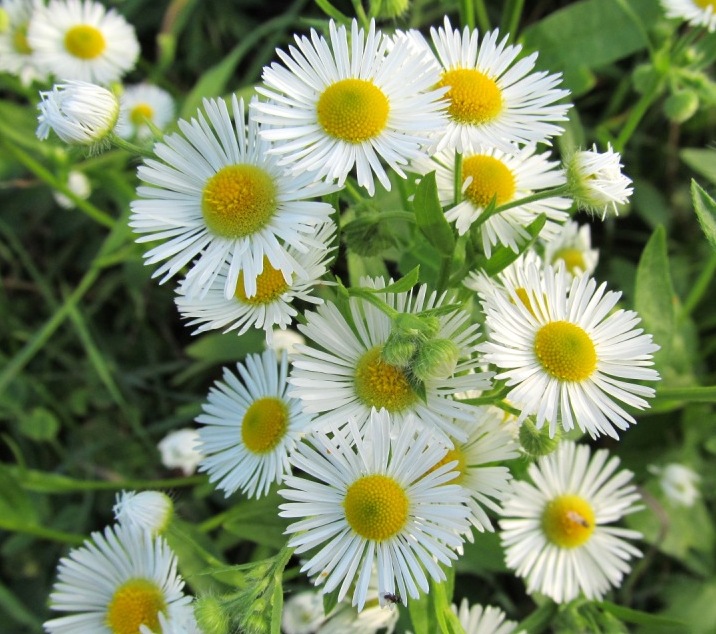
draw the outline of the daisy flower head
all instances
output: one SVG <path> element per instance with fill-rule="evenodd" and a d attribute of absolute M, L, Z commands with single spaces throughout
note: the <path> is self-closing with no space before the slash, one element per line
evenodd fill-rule
<path fill-rule="evenodd" d="M 564 603 L 576 598 L 581 592 L 588 600 L 600 600 L 609 589 L 619 585 L 623 576 L 630 570 L 629 560 L 642 554 L 626 540 L 641 538 L 638 532 L 608 525 L 639 509 L 636 503 L 640 497 L 631 481 L 633 474 L 627 470 L 617 471 L 619 460 L 603 448 L 592 455 L 589 446 L 563 441 L 555 452 L 530 465 L 528 472 L 532 483 L 524 481 L 513 482 L 512 494 L 503 502 L 503 518 L 500 522 L 502 543 L 505 548 L 507 566 L 526 579 L 528 593 L 539 592 L 548 596 L 558 603 Z"/>
<path fill-rule="evenodd" d="M 47 139 L 52 129 L 64 143 L 75 145 L 99 146 L 106 142 L 117 124 L 119 113 L 119 100 L 112 92 L 98 85 L 80 81 L 67 81 L 69 82 L 54 85 L 52 91 L 44 91 L 40 93 L 42 101 L 37 105 L 39 110 L 37 136 L 41 140 Z"/>
<path fill-rule="evenodd" d="M 281 155 L 281 162 L 296 172 L 314 170 L 319 178 L 337 179 L 341 186 L 355 166 L 357 183 L 373 195 L 375 188 L 374 177 L 389 191 L 390 180 L 381 160 L 405 179 L 403 168 L 411 160 L 424 154 L 423 146 L 429 139 L 429 135 L 444 125 L 442 90 L 433 88 L 439 77 L 426 55 L 415 55 L 409 47 L 393 46 L 389 38 L 376 29 L 373 20 L 366 34 L 353 19 L 349 37 L 345 27 L 329 22 L 329 41 L 312 29 L 310 38 L 296 35 L 296 47 L 289 47 L 289 52 L 276 51 L 284 65 L 276 63 L 264 68 L 263 77 L 264 86 L 256 90 L 270 100 L 253 103 L 257 120 L 271 125 L 260 134 L 275 143 L 271 152 Z"/>
<path fill-rule="evenodd" d="M 544 262 L 539 254 L 530 247 L 518 256 L 515 260 L 495 275 L 490 277 L 484 270 L 471 271 L 463 281 L 464 285 L 474 291 L 483 298 L 497 292 L 506 293 L 505 289 L 509 287 L 519 287 L 524 273 L 525 269 L 534 266 L 541 270 L 544 266 Z"/>
<path fill-rule="evenodd" d="M 328 261 L 332 258 L 332 249 L 328 246 L 335 236 L 335 224 L 330 222 L 323 225 L 314 237 L 323 248 L 310 248 L 305 254 L 292 247 L 287 248 L 288 255 L 297 262 L 306 275 L 292 274 L 290 284 L 286 281 L 281 271 L 273 267 L 264 255 L 263 271 L 259 273 L 255 282 L 257 292 L 251 297 L 246 295 L 243 270 L 239 274 L 234 294 L 230 299 L 225 298 L 224 289 L 228 265 L 219 273 L 203 298 L 187 296 L 181 284 L 177 290 L 176 304 L 182 316 L 186 319 L 189 327 L 198 326 L 193 334 L 220 328 L 224 332 L 236 330 L 238 335 L 244 334 L 250 327 L 265 329 L 267 341 L 271 341 L 274 325 L 284 330 L 298 313 L 292 304 L 297 300 L 318 304 L 324 301 L 311 293 L 320 282 L 327 270 Z"/>
<path fill-rule="evenodd" d="M 465 439 L 466 433 L 455 421 L 474 422 L 476 408 L 454 399 L 455 393 L 473 389 L 487 389 L 490 385 L 491 373 L 473 372 L 479 362 L 473 355 L 478 337 L 478 325 L 470 323 L 470 315 L 465 311 L 457 309 L 439 317 L 436 338 L 451 341 L 458 352 L 458 363 L 450 376 L 425 380 L 423 399 L 409 369 L 384 361 L 382 354 L 391 332 L 392 321 L 381 309 L 355 296 L 349 303 L 350 320 L 346 318 L 335 304 L 328 302 L 305 314 L 306 323 L 297 326 L 309 343 L 295 347 L 297 351 L 292 357 L 291 395 L 302 399 L 305 411 L 318 415 L 313 422 L 314 427 L 339 426 L 354 418 L 359 427 L 369 420 L 372 408 L 385 409 L 398 421 L 413 417 L 439 435 Z M 445 295 L 440 297 L 434 292 L 428 295 L 426 286 L 422 285 L 415 293 L 380 293 L 376 295 L 400 314 L 416 315 L 423 311 L 441 307 L 445 302 Z M 385 288 L 384 280 L 363 278 L 360 285 L 371 288 Z"/>
<path fill-rule="evenodd" d="M 66 186 L 69 191 L 80 199 L 85 200 L 89 197 L 92 191 L 92 187 L 91 182 L 84 172 L 77 170 L 71 170 L 67 175 Z M 64 209 L 72 209 L 76 207 L 76 202 L 66 194 L 58 190 L 53 190 L 52 194 L 55 201 L 58 205 Z"/>
<path fill-rule="evenodd" d="M 561 74 L 549 74 L 545 72 L 533 72 L 537 53 L 518 59 L 522 49 L 521 45 L 507 45 L 508 37 L 500 39 L 498 30 L 485 33 L 481 42 L 477 31 L 465 27 L 461 35 L 458 29 L 453 30 L 446 15 L 443 27 L 430 30 L 441 72 L 439 85 L 450 88 L 445 96 L 448 107 L 448 122 L 446 131 L 437 144 L 437 150 L 448 148 L 463 153 L 480 146 L 495 146 L 509 153 L 513 144 L 548 142 L 550 137 L 561 134 L 562 128 L 553 122 L 565 121 L 571 103 L 556 103 L 570 94 L 568 90 L 560 89 Z"/>
<path fill-rule="evenodd" d="M 466 494 L 459 485 L 451 484 L 453 462 L 435 467 L 444 455 L 445 446 L 435 441 L 431 431 L 408 419 L 397 426 L 387 412 L 374 410 L 362 433 L 354 420 L 341 429 L 334 427 L 327 433 L 315 432 L 299 445 L 291 458 L 292 464 L 312 478 L 290 476 L 285 479 L 286 488 L 278 491 L 288 502 L 281 505 L 280 516 L 300 519 L 288 526 L 289 544 L 299 554 L 316 549 L 302 569 L 329 593 L 339 587 L 338 600 L 342 600 L 352 587 L 352 603 L 361 611 L 365 605 L 373 568 L 377 567 L 379 603 L 386 605 L 385 595 L 399 594 L 404 600 L 428 591 L 428 576 L 440 582 L 446 578 L 439 564 L 450 565 L 469 525 Z"/>
<path fill-rule="evenodd" d="M 451 607 L 453 613 L 457 615 L 460 622 L 466 634 L 512 634 L 517 627 L 517 622 L 506 620 L 506 614 L 499 608 L 492 606 L 484 606 L 477 604 L 470 606 L 468 600 L 463 598 L 459 608 L 454 603 Z"/>
<path fill-rule="evenodd" d="M 622 293 L 607 290 L 604 283 L 597 288 L 596 280 L 586 275 L 574 277 L 570 285 L 563 266 L 540 269 L 532 265 L 524 273 L 518 287 L 507 288 L 507 294 L 495 293 L 483 299 L 489 341 L 479 345 L 484 361 L 495 365 L 502 371 L 495 376 L 511 388 L 506 398 L 521 410 L 520 421 L 534 413 L 537 428 L 548 423 L 551 438 L 559 424 L 567 431 L 577 426 L 594 438 L 602 433 L 618 439 L 615 427 L 622 430 L 637 422 L 617 401 L 638 409 L 648 408 L 647 397 L 653 397 L 654 390 L 635 381 L 657 381 L 660 375 L 653 369 L 653 353 L 660 348 L 637 326 L 641 318 L 633 311 L 615 308 Z"/>
<path fill-rule="evenodd" d="M 113 508 L 113 513 L 117 522 L 135 529 L 147 531 L 154 535 L 163 533 L 167 528 L 173 516 L 174 505 L 170 497 L 164 493 L 157 491 L 123 491 L 116 494 L 116 502 Z"/>
<path fill-rule="evenodd" d="M 288 457 L 310 423 L 310 416 L 302 412 L 300 401 L 286 396 L 288 361 L 285 352 L 279 359 L 272 349 L 259 354 L 248 355 L 244 363 L 237 364 L 238 375 L 224 367 L 222 381 L 217 381 L 210 390 L 207 401 L 202 407 L 204 413 L 195 420 L 204 426 L 199 429 L 201 451 L 206 455 L 198 469 L 209 474 L 209 479 L 228 496 L 239 489 L 249 497 L 260 497 L 267 494 L 272 483 L 281 482 L 285 474 L 290 472 Z"/>
<path fill-rule="evenodd" d="M 439 198 L 443 206 L 450 206 L 455 200 L 455 181 L 460 180 L 463 199 L 444 213 L 448 221 L 454 222 L 459 234 L 464 235 L 486 210 L 494 199 L 497 207 L 516 202 L 541 190 L 559 187 L 565 183 L 564 175 L 558 168 L 558 162 L 549 161 L 549 153 L 536 154 L 536 146 L 530 145 L 508 153 L 492 147 L 484 147 L 466 152 L 461 158 L 458 169 L 454 151 L 446 150 L 436 153 L 431 160 L 414 163 L 414 168 L 420 173 L 435 171 Z M 488 258 L 496 245 L 507 245 L 515 252 L 532 237 L 525 228 L 543 212 L 548 219 L 540 234 L 544 236 L 554 236 L 559 232 L 559 225 L 569 218 L 567 211 L 571 205 L 571 199 L 556 196 L 518 205 L 492 215 L 480 225 L 483 248 Z M 459 168 L 460 172 L 459 178 L 456 173 Z"/>
<path fill-rule="evenodd" d="M 570 192 L 579 207 L 593 214 L 601 214 L 602 220 L 611 212 L 618 216 L 618 205 L 623 205 L 627 203 L 633 191 L 631 179 L 622 173 L 622 167 L 620 154 L 612 149 L 610 143 L 606 152 L 599 153 L 595 144 L 591 150 L 577 151 L 565 161 L 565 170 Z"/>
<path fill-rule="evenodd" d="M 455 441 L 442 459 L 441 464 L 456 461 L 454 483 L 462 486 L 470 496 L 468 503 L 471 525 L 481 532 L 495 530 L 485 508 L 495 512 L 499 512 L 500 508 L 498 503 L 505 495 L 512 477 L 508 467 L 498 464 L 519 456 L 518 446 L 509 430 L 489 408 L 482 408 L 474 424 L 469 426 L 462 424 L 468 439 L 464 441 Z M 467 537 L 472 542 L 472 533 L 468 530 Z"/>
<path fill-rule="evenodd" d="M 591 232 L 589 224 L 580 225 L 572 219 L 563 224 L 555 237 L 548 240 L 543 240 L 545 262 L 555 267 L 562 261 L 568 275 L 592 274 L 597 267 L 599 256 L 599 250 L 591 248 Z"/>
<path fill-rule="evenodd" d="M 133 27 L 113 9 L 107 10 L 101 3 L 90 0 L 51 0 L 47 6 L 37 5 L 28 28 L 27 38 L 39 66 L 63 81 L 77 80 L 105 85 L 118 80 L 126 73 L 133 69 L 140 52 L 139 44 Z"/>
<path fill-rule="evenodd" d="M 677 506 L 692 507 L 701 494 L 698 486 L 701 479 L 700 475 L 687 466 L 677 463 L 670 463 L 662 467 L 651 465 L 648 470 L 659 477 L 659 486 L 669 502 Z"/>
<path fill-rule="evenodd" d="M 58 563 L 58 577 L 50 597 L 50 609 L 73 614 L 46 621 L 43 628 L 50 634 L 133 634 L 139 632 L 141 625 L 156 633 L 161 623 L 184 622 L 191 616 L 191 597 L 183 594 L 184 583 L 177 571 L 177 559 L 162 537 L 153 537 L 148 531 L 139 531 L 128 526 L 116 525 L 105 528 L 104 533 L 96 532 L 80 547 L 74 549 Z"/>
<path fill-rule="evenodd" d="M 716 2 L 713 0 L 661 0 L 662 7 L 666 13 L 667 17 L 684 20 L 692 26 L 697 27 L 701 26 L 712 32 L 716 30 Z"/>
<path fill-rule="evenodd" d="M 199 463 L 203 458 L 203 454 L 196 449 L 199 442 L 199 434 L 194 428 L 183 428 L 171 432 L 164 437 L 157 445 L 163 466 L 169 469 L 180 469 L 185 476 L 193 475 Z"/>
<path fill-rule="evenodd" d="M 30 20 L 35 9 L 38 4 L 38 0 L 1 0 L 0 5 L 0 11 L 4 12 L 4 19 L 7 25 L 4 29 L 0 28 L 0 72 L 7 72 L 20 78 L 22 85 L 29 85 L 33 80 L 43 79 L 44 75 L 37 66 L 33 52 L 27 37 L 27 32 Z"/>
<path fill-rule="evenodd" d="M 238 276 L 243 272 L 244 292 L 248 298 L 257 293 L 257 278 L 264 269 L 265 257 L 274 269 L 280 270 L 289 285 L 294 273 L 306 277 L 307 273 L 287 250 L 290 246 L 302 253 L 325 246 L 315 238 L 316 229 L 327 221 L 333 209 L 330 204 L 311 199 L 333 192 L 333 185 L 315 181 L 311 173 L 295 176 L 278 166 L 276 158 L 268 154 L 269 143 L 259 137 L 259 125 L 250 115 L 246 124 L 244 102 L 232 95 L 232 115 L 224 100 L 204 100 L 204 111 L 190 121 L 179 120 L 180 133 L 171 133 L 153 147 L 158 159 L 146 159 L 138 169 L 138 178 L 146 183 L 137 188 L 138 200 L 133 201 L 130 225 L 139 236 L 138 242 L 163 241 L 145 254 L 147 265 L 165 261 L 154 273 L 163 283 L 191 263 L 182 288 L 186 295 L 205 295 L 228 261 L 224 282 L 225 298 L 235 295 Z"/>
<path fill-rule="evenodd" d="M 173 121 L 175 112 L 175 105 L 173 97 L 166 91 L 154 85 L 145 83 L 130 86 L 126 86 L 120 100 L 121 106 L 117 134 L 124 138 L 133 138 L 144 139 L 151 138 L 153 134 L 151 126 L 160 130 L 164 129 Z"/>

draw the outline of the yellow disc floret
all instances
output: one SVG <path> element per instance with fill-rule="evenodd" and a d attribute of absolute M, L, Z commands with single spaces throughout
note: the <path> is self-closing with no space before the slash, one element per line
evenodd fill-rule
<path fill-rule="evenodd" d="M 364 354 L 357 364 L 355 376 L 355 386 L 357 397 L 368 407 L 384 408 L 392 413 L 401 411 L 414 403 L 417 397 L 403 369 L 383 361 L 380 346 L 371 349 Z"/>
<path fill-rule="evenodd" d="M 153 119 L 154 112 L 152 107 L 146 103 L 141 103 L 134 106 L 129 114 L 131 123 L 135 126 L 140 126 Z"/>
<path fill-rule="evenodd" d="M 29 44 L 27 37 L 27 24 L 22 27 L 16 29 L 12 36 L 12 45 L 15 51 L 16 52 L 23 55 L 28 55 L 32 54 L 32 49 Z"/>
<path fill-rule="evenodd" d="M 562 259 L 568 271 L 573 274 L 576 274 L 580 271 L 586 271 L 586 264 L 581 250 L 574 248 L 564 248 L 555 252 L 552 258 L 552 263 L 555 263 Z"/>
<path fill-rule="evenodd" d="M 80 24 L 70 28 L 66 33 L 64 42 L 66 50 L 72 55 L 81 59 L 88 60 L 95 59 L 103 53 L 106 47 L 105 37 L 100 30 L 93 26 L 84 24 Z"/>
<path fill-rule="evenodd" d="M 375 474 L 361 477 L 355 481 L 348 487 L 343 504 L 347 521 L 351 528 L 359 535 L 367 540 L 381 541 L 391 538 L 403 529 L 407 521 L 409 508 L 409 500 L 402 486 L 392 478 L 385 475 Z"/>
<path fill-rule="evenodd" d="M 145 625 L 152 631 L 159 631 L 159 612 L 166 613 L 166 605 L 163 594 L 159 586 L 153 581 L 143 578 L 129 579 L 116 589 L 108 605 L 106 615 L 106 625 L 113 634 L 139 634 L 140 625 Z"/>
<path fill-rule="evenodd" d="M 716 0 L 695 0 L 696 4 L 702 9 L 706 9 L 710 7 L 715 13 L 716 11 Z"/>
<path fill-rule="evenodd" d="M 277 195 L 276 186 L 272 178 L 266 171 L 252 164 L 237 164 L 224 167 L 206 181 L 202 197 L 202 213 L 207 226 L 211 232 L 218 236 L 228 238 L 238 238 L 248 236 L 258 231 L 267 224 L 277 209 Z"/>
<path fill-rule="evenodd" d="M 535 353 L 539 361 L 547 372 L 556 378 L 565 381 L 582 381 L 588 378 L 596 369 L 597 357 L 594 343 L 588 334 L 580 327 L 570 322 L 564 321 L 555 321 L 547 324 L 540 328 L 536 334 L 534 346 Z"/>
<path fill-rule="evenodd" d="M 490 156 L 482 155 L 475 155 L 464 158 L 462 165 L 462 183 L 470 176 L 472 180 L 463 195 L 476 207 L 486 208 L 494 197 L 498 206 L 509 202 L 513 199 L 515 192 L 515 179 L 511 170 L 500 160 Z"/>
<path fill-rule="evenodd" d="M 350 78 L 338 81 L 327 87 L 320 96 L 317 105 L 318 122 L 329 136 L 345 142 L 358 144 L 376 137 L 385 129 L 389 114 L 389 101 L 383 92 L 369 80 Z"/>
<path fill-rule="evenodd" d="M 257 290 L 255 295 L 248 297 L 245 292 L 245 283 L 243 270 L 240 272 L 237 283 L 234 297 L 242 303 L 257 306 L 271 303 L 275 301 L 291 287 L 285 280 L 281 271 L 273 267 L 266 256 L 263 257 L 263 270 L 256 278 L 256 284 Z"/>
<path fill-rule="evenodd" d="M 542 528 L 547 538 L 554 544 L 562 548 L 575 548 L 585 543 L 590 538 L 595 526 L 595 516 L 591 505 L 581 497 L 574 495 L 563 495 L 550 501 L 545 507 L 542 517 Z"/>
<path fill-rule="evenodd" d="M 245 412 L 241 425 L 241 435 L 243 443 L 250 452 L 257 454 L 264 454 L 273 450 L 284 437 L 288 428 L 289 416 L 287 407 L 282 400 L 272 397 L 264 397 L 253 402 Z"/>
<path fill-rule="evenodd" d="M 453 449 L 448 450 L 444 457 L 432 468 L 431 467 L 430 472 L 437 470 L 440 467 L 453 461 L 457 461 L 457 465 L 452 468 L 456 475 L 449 481 L 451 482 L 459 484 L 462 480 L 466 473 L 466 457 L 463 451 L 456 445 Z"/>
<path fill-rule="evenodd" d="M 443 98 L 449 102 L 448 113 L 451 118 L 459 123 L 467 125 L 480 125 L 494 120 L 501 112 L 503 108 L 502 92 L 495 81 L 476 69 L 457 69 L 444 72 L 438 85 L 451 87 Z"/>

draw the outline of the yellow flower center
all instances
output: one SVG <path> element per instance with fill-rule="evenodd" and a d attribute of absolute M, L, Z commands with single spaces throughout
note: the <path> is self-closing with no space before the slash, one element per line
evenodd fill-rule
<path fill-rule="evenodd" d="M 247 409 L 241 422 L 241 434 L 243 443 L 250 452 L 257 454 L 264 454 L 273 450 L 279 443 L 285 435 L 288 428 L 288 410 L 284 402 L 277 398 L 271 397 L 265 397 L 255 401 Z"/>
<path fill-rule="evenodd" d="M 528 292 L 523 287 L 519 287 L 515 289 L 515 293 L 522 303 L 532 315 L 536 317 L 533 307 L 532 307 L 530 298 Z"/>
<path fill-rule="evenodd" d="M 535 353 L 539 361 L 547 372 L 556 378 L 565 381 L 582 381 L 588 378 L 595 370 L 597 363 L 597 357 L 594 344 L 590 337 L 581 327 L 566 321 L 555 321 L 547 324 L 540 328 L 536 334 L 534 346 Z"/>
<path fill-rule="evenodd" d="M 263 258 L 263 270 L 256 278 L 256 282 L 257 290 L 255 295 L 248 297 L 245 292 L 245 283 L 243 270 L 240 272 L 238 278 L 234 296 L 239 302 L 253 306 L 259 306 L 265 304 L 269 304 L 277 300 L 284 293 L 291 287 L 286 282 L 281 271 L 273 267 L 265 255 Z"/>
<path fill-rule="evenodd" d="M 575 274 L 579 271 L 586 271 L 586 264 L 584 260 L 583 253 L 579 249 L 573 248 L 566 248 L 556 251 L 552 259 L 552 263 L 562 260 L 565 264 L 566 268 L 570 273 Z"/>
<path fill-rule="evenodd" d="M 453 471 L 457 474 L 448 482 L 460 483 L 466 474 L 466 458 L 462 450 L 457 445 L 452 449 L 448 450 L 444 457 L 429 471 L 431 472 L 446 464 L 457 460 L 457 465 L 453 466 Z"/>
<path fill-rule="evenodd" d="M 65 48 L 73 56 L 86 60 L 95 59 L 103 53 L 106 47 L 105 37 L 100 30 L 93 26 L 84 24 L 80 24 L 70 28 L 66 33 L 65 38 Z"/>
<path fill-rule="evenodd" d="M 403 369 L 384 362 L 381 355 L 381 347 L 377 346 L 367 351 L 357 363 L 355 378 L 355 387 L 357 396 L 368 407 L 384 408 L 390 412 L 400 412 L 415 402 L 417 397 Z"/>
<path fill-rule="evenodd" d="M 27 37 L 27 25 L 25 25 L 16 29 L 12 37 L 12 45 L 15 51 L 16 52 L 23 55 L 28 55 L 32 54 L 32 49 L 29 44 Z"/>
<path fill-rule="evenodd" d="M 356 480 L 348 487 L 343 504 L 347 522 L 356 533 L 365 539 L 377 541 L 382 541 L 392 537 L 403 529 L 407 521 L 409 508 L 409 500 L 402 486 L 390 476 L 376 474 L 364 476 Z"/>
<path fill-rule="evenodd" d="M 152 631 L 159 631 L 159 612 L 166 613 L 166 605 L 162 591 L 152 580 L 137 578 L 128 581 L 119 586 L 114 593 L 108 605 L 106 616 L 106 624 L 113 634 L 139 634 L 140 625 L 145 625 Z"/>
<path fill-rule="evenodd" d="M 476 207 L 486 208 L 494 197 L 496 199 L 496 205 L 499 206 L 512 200 L 515 193 L 515 179 L 511 170 L 500 160 L 490 156 L 477 155 L 464 158 L 462 166 L 462 183 L 469 177 L 472 177 L 472 181 L 465 191 L 464 196 Z"/>
<path fill-rule="evenodd" d="M 595 526 L 595 516 L 591 505 L 581 497 L 574 495 L 563 495 L 552 500 L 546 505 L 542 517 L 542 528 L 547 538 L 554 544 L 562 548 L 574 548 L 583 544 L 590 538 Z"/>
<path fill-rule="evenodd" d="M 709 7 L 716 12 L 716 0 L 695 0 L 696 3 L 700 8 L 705 9 L 709 8 Z"/>
<path fill-rule="evenodd" d="M 456 69 L 444 72 L 438 85 L 451 87 L 443 98 L 449 102 L 448 113 L 451 118 L 459 123 L 469 125 L 480 125 L 494 120 L 501 112 L 503 108 L 502 92 L 494 80 L 477 70 L 473 69 Z"/>
<path fill-rule="evenodd" d="M 388 100 L 384 93 L 369 80 L 350 78 L 338 81 L 327 87 L 320 96 L 317 105 L 318 122 L 329 136 L 349 143 L 358 144 L 376 137 L 385 129 L 390 109 Z"/>
<path fill-rule="evenodd" d="M 270 175 L 262 169 L 250 164 L 238 164 L 224 167 L 206 181 L 202 198 L 202 211 L 206 224 L 210 231 L 221 237 L 236 238 L 248 236 L 258 231 L 267 224 L 277 209 L 277 197 L 276 186 Z"/>
<path fill-rule="evenodd" d="M 139 103 L 130 111 L 130 119 L 132 124 L 137 127 L 145 124 L 153 119 L 154 111 L 152 107 L 146 103 Z"/>

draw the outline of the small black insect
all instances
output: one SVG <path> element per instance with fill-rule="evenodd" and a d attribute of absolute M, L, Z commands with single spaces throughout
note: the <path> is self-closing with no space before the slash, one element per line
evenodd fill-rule
<path fill-rule="evenodd" d="M 386 592 L 383 596 L 385 600 L 392 604 L 402 604 L 402 600 L 400 596 L 401 595 Z"/>

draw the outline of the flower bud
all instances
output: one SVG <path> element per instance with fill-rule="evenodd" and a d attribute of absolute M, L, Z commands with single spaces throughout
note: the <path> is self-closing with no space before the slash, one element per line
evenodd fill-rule
<path fill-rule="evenodd" d="M 412 370 L 414 376 L 421 381 L 445 379 L 454 373 L 459 356 L 459 348 L 451 339 L 430 339 L 420 345 L 416 354 Z"/>
<path fill-rule="evenodd" d="M 683 123 L 692 117 L 697 111 L 699 107 L 699 98 L 696 92 L 692 90 L 684 89 L 673 93 L 664 101 L 663 110 L 666 117 L 670 120 L 676 123 Z"/>
<path fill-rule="evenodd" d="M 519 429 L 519 441 L 525 454 L 534 458 L 547 455 L 553 452 L 558 446 L 560 439 L 560 430 L 558 428 L 553 439 L 549 435 L 549 427 L 546 425 L 539 429 L 535 425 L 533 417 L 528 417 L 521 425 Z"/>
<path fill-rule="evenodd" d="M 405 13 L 409 6 L 409 0 L 371 0 L 370 6 L 371 14 L 376 16 L 377 18 L 388 19 L 399 17 Z"/>
<path fill-rule="evenodd" d="M 381 354 L 382 359 L 389 364 L 401 368 L 409 366 L 414 356 L 418 346 L 416 338 L 398 333 L 392 331 L 383 347 Z"/>
<path fill-rule="evenodd" d="M 230 630 L 230 618 L 222 604 L 218 598 L 211 596 L 203 596 L 196 600 L 194 606 L 194 613 L 197 623 L 201 632 L 205 634 L 228 634 Z"/>
<path fill-rule="evenodd" d="M 140 492 L 132 491 L 123 491 L 116 496 L 116 502 L 113 508 L 116 521 L 121 524 L 151 532 L 154 536 L 164 533 L 168 527 L 173 516 L 173 502 L 169 496 L 159 491 L 144 491 Z"/>

